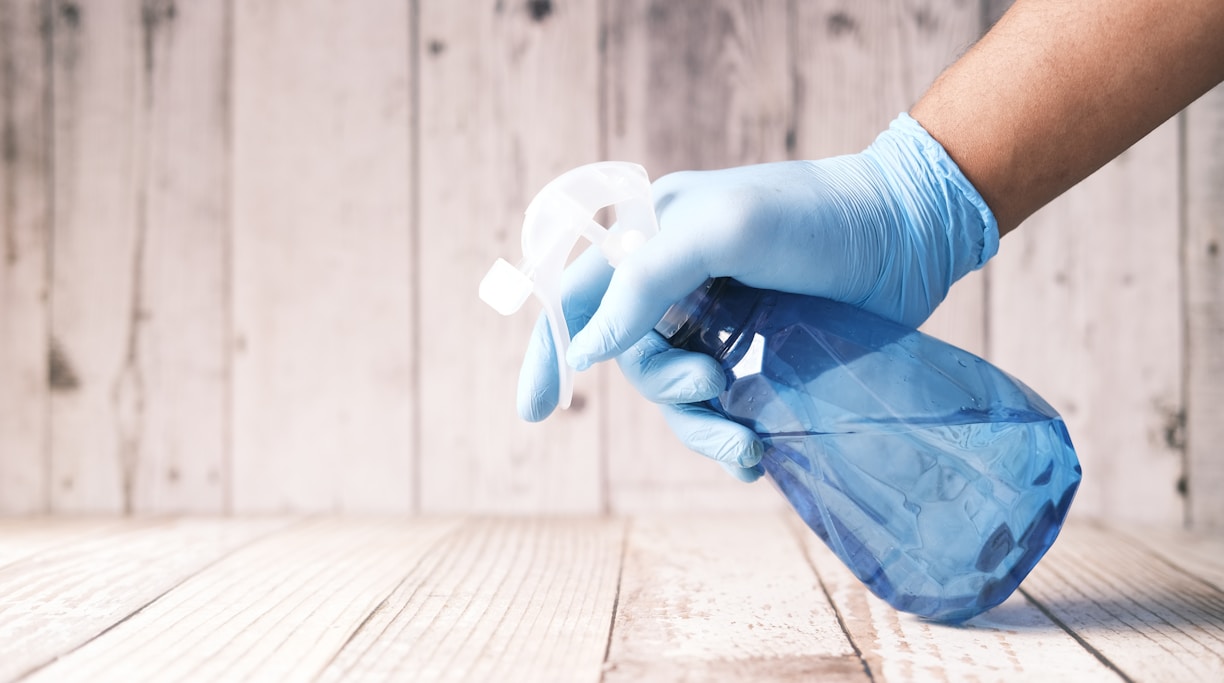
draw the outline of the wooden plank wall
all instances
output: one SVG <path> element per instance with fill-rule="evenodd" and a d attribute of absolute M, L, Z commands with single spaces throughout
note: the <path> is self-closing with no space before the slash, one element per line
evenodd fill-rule
<path fill-rule="evenodd" d="M 330 1 L 0 0 L 0 237 L 0 509 L 2 513 L 356 511 L 423 512 L 637 512 L 666 509 L 769 509 L 785 505 L 769 485 L 742 486 L 676 443 L 655 413 L 607 366 L 579 376 L 576 408 L 539 426 L 520 423 L 512 410 L 518 362 L 532 319 L 497 317 L 474 297 L 475 285 L 495 256 L 516 257 L 521 211 L 540 185 L 571 166 L 602 158 L 637 159 L 653 173 L 855 152 L 867 144 L 997 17 L 1007 3 L 787 0 L 388 0 L 352 5 Z M 1219 408 L 1224 389 L 1224 272 L 1220 267 L 1224 99 L 1217 90 L 1007 237 L 994 264 L 960 283 L 926 329 L 991 359 L 1031 384 L 1066 415 L 1084 463 L 1087 479 L 1074 514 L 1224 528 Z"/>
<path fill-rule="evenodd" d="M 230 492 L 232 509 L 268 511 L 309 509 L 407 512 L 413 508 L 415 322 L 411 305 L 416 267 L 411 218 L 413 125 L 409 6 L 404 2 L 363 5 L 363 11 L 329 0 L 232 3 L 230 80 L 231 216 L 229 281 L 231 384 Z"/>
<path fill-rule="evenodd" d="M 50 232 L 51 228 L 49 69 L 49 50 L 42 27 L 45 23 L 44 8 L 36 1 L 3 0 L 0 4 L 0 237 L 3 241 L 3 253 L 0 259 L 0 512 L 36 512 L 46 508 L 49 501 L 47 470 L 48 448 L 48 358 L 50 354 L 48 294 Z"/>
<path fill-rule="evenodd" d="M 1224 442 L 1224 380 L 1224 264 L 1221 250 L 1224 245 L 1224 86 L 1219 86 L 1188 108 L 1181 120 L 1183 201 L 1181 255 L 1185 344 L 1184 368 L 1186 479 L 1186 491 L 1189 502 L 1187 513 L 1190 524 L 1198 528 L 1224 529 L 1224 497 L 1218 494 L 1224 487 L 1224 459 L 1221 455 L 1221 446 Z"/>

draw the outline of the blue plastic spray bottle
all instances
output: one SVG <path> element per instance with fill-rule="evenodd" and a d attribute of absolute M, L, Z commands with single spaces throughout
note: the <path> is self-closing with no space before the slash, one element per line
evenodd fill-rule
<path fill-rule="evenodd" d="M 1063 421 L 1049 405 L 1021 382 L 976 356 L 921 333 L 853 307 L 825 299 L 750 288 L 726 278 L 712 279 L 669 310 L 656 328 L 673 346 L 714 356 L 726 371 L 727 385 L 712 407 L 760 435 L 766 447 L 762 462 L 768 475 L 808 525 L 874 594 L 898 609 L 940 621 L 961 622 L 1006 600 L 1055 540 L 1081 478 L 1080 467 Z M 561 270 L 580 235 L 599 245 L 613 267 L 657 232 L 648 176 L 636 163 L 604 162 L 576 168 L 547 185 L 528 207 L 522 234 L 524 260 L 517 268 L 500 259 L 481 284 L 481 298 L 505 315 L 517 311 L 533 292 L 543 302 L 558 352 L 562 407 L 569 406 L 573 374 L 564 361 L 569 338 L 560 303 Z M 615 206 L 617 223 L 607 230 L 592 218 L 605 206 Z"/>

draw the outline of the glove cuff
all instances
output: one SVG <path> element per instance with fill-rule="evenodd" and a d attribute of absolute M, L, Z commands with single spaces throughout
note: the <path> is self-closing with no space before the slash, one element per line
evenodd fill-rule
<path fill-rule="evenodd" d="M 889 133 L 897 135 L 908 144 L 911 161 L 920 161 L 921 170 L 931 192 L 927 196 L 932 201 L 942 201 L 943 205 L 937 213 L 942 214 L 947 235 L 951 270 L 951 284 L 973 270 L 979 269 L 997 253 L 999 245 L 998 225 L 993 213 L 979 193 L 940 143 L 914 119 L 906 113 L 901 113 L 889 126 Z"/>
<path fill-rule="evenodd" d="M 885 266 L 876 290 L 893 293 L 903 311 L 897 320 L 916 326 L 925 320 L 946 296 L 952 285 L 963 276 L 985 264 L 998 250 L 999 235 L 996 219 L 984 200 L 944 149 L 917 121 L 902 112 L 862 155 L 874 163 L 892 212 L 892 225 L 898 230 L 892 258 Z"/>

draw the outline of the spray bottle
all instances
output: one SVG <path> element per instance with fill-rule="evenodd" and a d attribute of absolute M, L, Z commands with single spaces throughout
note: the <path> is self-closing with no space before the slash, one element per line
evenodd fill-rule
<path fill-rule="evenodd" d="M 939 621 L 961 622 L 1005 601 L 1054 542 L 1079 484 L 1081 469 L 1062 418 L 1031 389 L 981 358 L 924 334 L 848 305 L 821 298 L 750 288 L 728 278 L 714 278 L 669 309 L 656 328 L 673 346 L 710 355 L 723 366 L 728 383 L 710 407 L 755 431 L 766 445 L 762 463 L 768 475 L 805 522 L 872 592 L 897 609 Z M 533 293 L 543 305 L 557 350 L 561 408 L 568 406 L 573 386 L 572 371 L 564 360 L 570 338 L 561 307 L 561 271 L 579 237 L 598 245 L 613 268 L 658 232 L 648 177 L 642 166 L 621 162 L 603 162 L 575 168 L 548 184 L 527 207 L 522 234 L 523 259 L 517 267 L 499 259 L 481 283 L 480 297 L 505 316 L 516 312 Z M 597 210 L 613 206 L 618 220 L 609 230 L 593 219 Z"/>

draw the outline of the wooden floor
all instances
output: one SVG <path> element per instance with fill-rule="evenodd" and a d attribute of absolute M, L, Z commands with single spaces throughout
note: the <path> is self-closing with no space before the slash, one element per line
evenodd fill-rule
<path fill-rule="evenodd" d="M 935 625 L 896 613 L 867 593 L 814 537 L 785 516 L 726 517 L 393 519 L 323 518 L 0 520 L 0 680 L 179 680 L 772 681 L 1074 680 L 1224 681 L 1224 538 L 1073 525 L 1010 601 L 960 628 Z"/>

